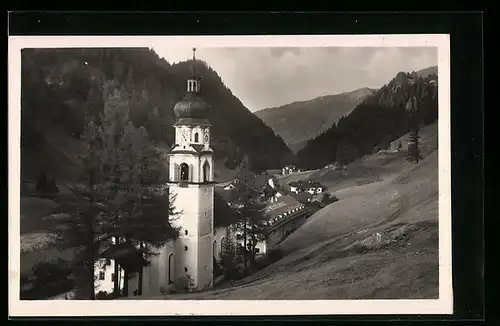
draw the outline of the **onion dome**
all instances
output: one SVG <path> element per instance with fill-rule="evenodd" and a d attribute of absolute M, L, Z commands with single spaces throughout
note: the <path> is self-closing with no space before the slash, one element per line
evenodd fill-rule
<path fill-rule="evenodd" d="M 191 76 L 187 78 L 187 91 L 183 99 L 177 103 L 174 107 L 174 114 L 177 119 L 186 118 L 199 118 L 203 119 L 208 117 L 208 105 L 205 104 L 198 95 L 200 88 L 200 78 L 196 77 L 195 66 L 195 53 L 196 49 L 193 47 L 193 55 L 192 72 Z"/>
<path fill-rule="evenodd" d="M 174 114 L 177 119 L 184 118 L 207 118 L 208 112 L 208 108 L 200 98 L 194 93 L 187 93 L 182 100 L 177 103 L 174 107 Z"/>

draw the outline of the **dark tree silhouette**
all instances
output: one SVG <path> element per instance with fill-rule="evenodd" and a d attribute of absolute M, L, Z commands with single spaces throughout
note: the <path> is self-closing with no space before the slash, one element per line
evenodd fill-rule
<path fill-rule="evenodd" d="M 407 160 L 409 161 L 417 164 L 423 158 L 420 152 L 419 132 L 419 128 L 417 126 L 415 129 L 411 131 L 408 140 L 408 153 Z"/>

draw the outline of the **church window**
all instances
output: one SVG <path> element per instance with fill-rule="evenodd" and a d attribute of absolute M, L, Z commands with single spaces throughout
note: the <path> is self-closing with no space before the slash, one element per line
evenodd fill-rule
<path fill-rule="evenodd" d="M 186 246 L 184 246 L 184 250 L 187 251 L 188 249 L 188 247 Z"/>
<path fill-rule="evenodd" d="M 197 142 L 195 143 L 199 142 L 199 134 L 196 132 L 194 136 L 194 142 Z"/>
<path fill-rule="evenodd" d="M 185 272 L 188 272 L 188 268 L 186 267 L 184 268 Z"/>
<path fill-rule="evenodd" d="M 168 275 L 169 280 L 169 284 L 173 283 L 174 265 L 174 255 L 172 252 L 169 256 L 168 262 L 169 264 L 169 277 Z"/>
<path fill-rule="evenodd" d="M 188 235 L 188 230 L 185 230 L 185 235 Z"/>
<path fill-rule="evenodd" d="M 114 282 L 115 280 L 115 273 L 112 273 L 111 276 L 111 281 Z"/>
<path fill-rule="evenodd" d="M 105 272 L 102 272 L 102 270 L 99 274 L 99 280 L 105 280 Z"/>
<path fill-rule="evenodd" d="M 180 179 L 183 181 L 188 181 L 189 179 L 189 167 L 186 163 L 182 163 L 180 166 Z"/>
<path fill-rule="evenodd" d="M 203 166 L 203 181 L 206 182 L 210 181 L 209 178 L 210 166 L 208 162 L 206 160 Z"/>

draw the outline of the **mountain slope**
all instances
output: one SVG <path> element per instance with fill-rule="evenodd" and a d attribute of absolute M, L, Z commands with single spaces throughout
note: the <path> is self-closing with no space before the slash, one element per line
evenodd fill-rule
<path fill-rule="evenodd" d="M 282 137 L 289 147 L 296 152 L 304 146 L 308 140 L 320 134 L 327 129 L 342 116 L 349 114 L 357 103 L 373 92 L 374 90 L 367 88 L 362 88 L 351 92 L 332 95 L 315 98 L 307 101 L 294 102 L 283 106 L 264 109 L 254 113 L 258 117 L 274 130 L 275 133 Z"/>
<path fill-rule="evenodd" d="M 404 149 L 401 153 L 379 153 L 366 156 L 348 166 L 349 171 L 362 165 L 371 166 L 372 173 L 382 175 L 381 181 L 353 187 L 348 176 L 334 193 L 340 200 L 318 211 L 278 246 L 284 257 L 252 275 L 225 288 L 218 288 L 198 293 L 157 297 L 169 300 L 186 299 L 227 300 L 235 299 L 254 300 L 277 300 L 281 299 L 302 300 L 367 299 L 434 299 L 438 297 L 439 281 L 438 172 L 437 122 L 421 130 L 425 144 L 423 152 L 424 158 L 418 165 L 405 161 Z M 386 174 L 387 165 L 393 171 Z"/>
<path fill-rule="evenodd" d="M 438 94 L 437 75 L 428 75 L 424 78 L 419 76 L 416 72 L 412 73 L 399 72 L 391 81 L 372 94 L 368 96 L 352 110 L 350 114 L 340 119 L 327 130 L 318 136 L 308 141 L 307 145 L 297 153 L 302 165 L 308 169 L 316 169 L 335 162 L 346 164 L 365 155 L 370 154 L 388 146 L 394 140 L 408 132 L 414 120 L 424 125 L 431 124 L 437 120 L 438 108 Z"/>
<path fill-rule="evenodd" d="M 430 66 L 432 67 L 425 68 L 415 72 L 418 77 L 425 78 L 426 78 L 431 75 L 438 75 L 438 66 Z"/>
<path fill-rule="evenodd" d="M 78 155 L 82 149 L 79 137 L 86 118 L 90 116 L 98 118 L 104 107 L 103 84 L 111 81 L 119 87 L 123 86 L 130 96 L 127 105 L 128 118 L 137 126 L 143 125 L 161 148 L 169 149 L 173 141 L 173 108 L 176 102 L 182 99 L 185 91 L 185 77 L 190 73 L 191 61 L 171 65 L 151 50 L 139 48 L 121 49 L 23 49 L 22 56 L 21 164 L 23 180 L 35 178 L 44 169 L 58 181 L 72 180 L 78 173 Z M 279 167 L 294 160 L 294 155 L 274 132 L 244 106 L 223 83 L 219 75 L 204 62 L 197 61 L 197 71 L 202 79 L 202 97 L 211 107 L 212 138 L 217 164 L 216 178 L 225 179 L 224 175 L 235 171 L 246 154 L 252 169 L 259 170 Z"/>

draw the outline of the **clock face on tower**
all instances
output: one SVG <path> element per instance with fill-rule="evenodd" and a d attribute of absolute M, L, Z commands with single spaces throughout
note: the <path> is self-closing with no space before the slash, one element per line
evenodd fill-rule
<path fill-rule="evenodd" d="M 182 130 L 181 133 L 181 137 L 184 142 L 188 142 L 189 140 L 189 131 L 187 130 Z"/>
<path fill-rule="evenodd" d="M 204 138 L 204 142 L 208 144 L 210 139 L 210 137 L 208 129 L 206 131 L 205 129 Z"/>

